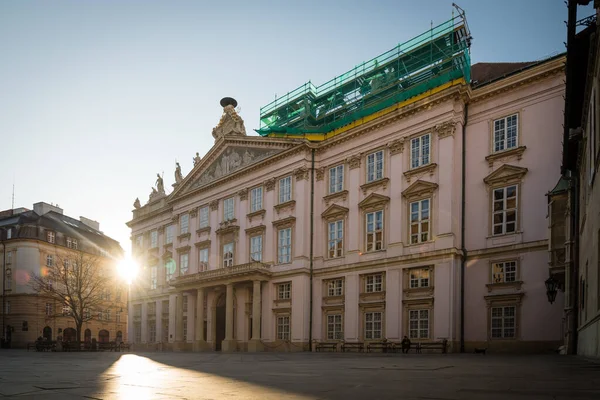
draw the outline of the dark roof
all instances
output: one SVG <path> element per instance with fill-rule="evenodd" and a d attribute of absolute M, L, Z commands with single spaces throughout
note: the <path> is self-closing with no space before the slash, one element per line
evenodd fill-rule
<path fill-rule="evenodd" d="M 482 86 L 530 68 L 534 66 L 539 65 L 564 55 L 563 53 L 539 61 L 517 62 L 483 62 L 475 64 L 471 66 L 471 83 L 474 88 Z"/>

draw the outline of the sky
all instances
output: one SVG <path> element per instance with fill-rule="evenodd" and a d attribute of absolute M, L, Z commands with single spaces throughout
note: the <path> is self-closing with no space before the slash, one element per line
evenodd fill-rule
<path fill-rule="evenodd" d="M 158 172 L 164 174 L 165 188 L 170 192 L 176 161 L 180 162 L 184 175 L 191 170 L 195 153 L 206 154 L 214 143 L 211 131 L 221 117 L 220 99 L 229 95 L 238 101 L 248 134 L 256 134 L 261 106 L 311 80 L 317 86 L 341 74 L 452 17 L 452 1 L 432 0 L 385 0 L 221 1 L 85 0 L 59 1 L 0 0 L 0 211 L 11 208 L 14 183 L 14 206 L 30 208 L 38 201 L 57 204 L 71 217 L 84 216 L 100 222 L 101 231 L 120 242 L 125 251 L 130 251 L 130 231 L 127 226 L 136 196 L 145 204 Z M 565 51 L 567 10 L 563 0 L 457 0 L 466 13 L 473 40 L 471 51 L 472 63 L 538 60 Z M 580 9 L 578 18 L 592 14 L 590 6 Z"/>

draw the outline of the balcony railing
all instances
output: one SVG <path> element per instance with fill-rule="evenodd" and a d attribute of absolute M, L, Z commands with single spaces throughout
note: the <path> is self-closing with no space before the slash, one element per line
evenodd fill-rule
<path fill-rule="evenodd" d="M 250 263 L 235 265 L 228 267 L 195 273 L 176 277 L 170 281 L 170 284 L 176 286 L 198 282 L 202 282 L 216 280 L 226 277 L 235 277 L 253 274 L 257 273 L 269 276 L 271 275 L 270 266 L 271 265 L 259 262 L 252 262 Z"/>

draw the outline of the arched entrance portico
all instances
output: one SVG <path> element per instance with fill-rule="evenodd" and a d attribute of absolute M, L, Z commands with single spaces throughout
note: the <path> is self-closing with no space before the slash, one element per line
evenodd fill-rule
<path fill-rule="evenodd" d="M 52 341 L 52 328 L 48 326 L 47 326 L 43 328 L 43 335 L 42 333 L 43 338 L 47 341 Z"/>
<path fill-rule="evenodd" d="M 109 333 L 108 331 L 103 329 L 104 330 L 100 330 L 98 336 L 98 342 L 101 343 L 108 343 L 109 341 Z"/>
<path fill-rule="evenodd" d="M 221 294 L 217 299 L 215 309 L 215 350 L 220 351 L 222 350 L 222 342 L 225 338 L 226 326 L 226 298 L 225 294 Z"/>

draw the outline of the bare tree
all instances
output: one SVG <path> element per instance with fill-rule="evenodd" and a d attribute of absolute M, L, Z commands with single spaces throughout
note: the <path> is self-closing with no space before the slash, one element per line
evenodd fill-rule
<path fill-rule="evenodd" d="M 92 320 L 95 312 L 102 312 L 106 294 L 111 284 L 110 274 L 103 271 L 102 258 L 79 251 L 54 255 L 53 265 L 44 267 L 39 275 L 34 275 L 31 280 L 31 285 L 38 295 L 51 299 L 63 305 L 64 312 L 57 312 L 52 316 L 69 316 L 74 320 L 76 327 L 77 342 L 81 341 L 81 332 L 83 323 Z"/>

